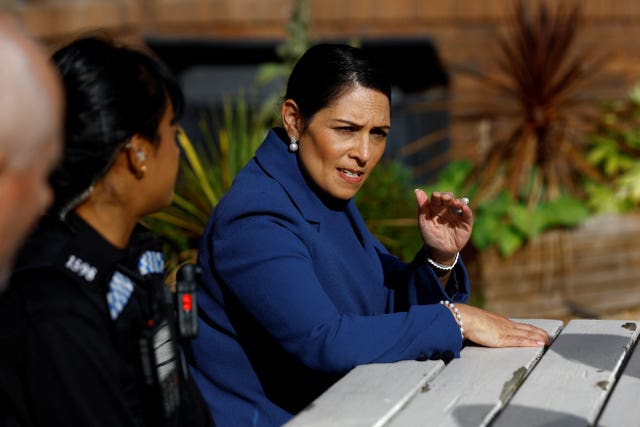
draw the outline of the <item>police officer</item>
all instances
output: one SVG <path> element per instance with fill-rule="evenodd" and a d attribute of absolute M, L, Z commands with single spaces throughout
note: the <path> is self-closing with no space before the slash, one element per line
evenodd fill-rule
<path fill-rule="evenodd" d="M 0 361 L 1 393 L 9 398 L 2 404 L 16 425 L 69 425 L 112 426 L 213 425 L 210 414 L 183 361 L 181 350 L 178 344 L 171 301 L 163 281 L 163 260 L 160 246 L 150 232 L 137 223 L 142 217 L 171 204 L 180 155 L 175 136 L 185 100 L 177 83 L 161 63 L 144 52 L 100 38 L 82 38 L 56 52 L 52 57 L 63 79 L 67 101 L 65 145 L 62 162 L 51 178 L 56 201 L 20 253 L 7 292 L 0 298 Z"/>

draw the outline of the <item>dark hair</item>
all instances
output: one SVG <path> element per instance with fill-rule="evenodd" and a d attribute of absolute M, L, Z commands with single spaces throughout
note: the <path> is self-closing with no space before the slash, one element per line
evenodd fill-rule
<path fill-rule="evenodd" d="M 380 91 L 391 101 L 391 86 L 381 66 L 377 65 L 375 59 L 367 50 L 340 44 L 318 44 L 308 49 L 295 65 L 289 77 L 285 99 L 291 99 L 295 101 L 303 117 L 307 122 L 312 119 L 314 114 L 331 103 L 348 89 L 359 86 Z"/>
<path fill-rule="evenodd" d="M 109 169 L 119 149 L 134 135 L 139 135 L 152 142 L 158 141 L 158 127 L 170 100 L 176 115 L 176 119 L 180 118 L 184 109 L 184 97 L 178 83 L 167 68 L 158 60 L 146 53 L 116 43 L 105 38 L 87 37 L 77 40 L 55 52 L 52 58 L 62 77 L 66 96 L 66 118 L 64 152 L 62 161 L 51 177 L 51 184 L 55 194 L 55 209 L 65 206 L 88 188 Z"/>

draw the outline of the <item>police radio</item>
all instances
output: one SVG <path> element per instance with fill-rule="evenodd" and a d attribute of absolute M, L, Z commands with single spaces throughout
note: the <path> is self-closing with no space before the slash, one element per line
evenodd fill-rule
<path fill-rule="evenodd" d="M 162 426 L 177 416 L 181 399 L 180 380 L 184 362 L 175 338 L 184 339 L 194 338 L 197 334 L 197 308 L 196 293 L 198 287 L 200 268 L 193 264 L 185 264 L 177 271 L 175 289 L 172 302 L 171 292 L 166 286 L 162 286 L 162 296 L 151 305 L 157 308 L 152 310 L 153 315 L 149 319 L 140 339 L 140 351 L 145 382 L 151 389 L 146 398 L 152 403 L 152 407 L 163 409 L 150 415 L 158 426 Z M 168 320 L 169 312 L 172 305 L 174 323 Z"/>
<path fill-rule="evenodd" d="M 176 319 L 178 336 L 182 339 L 193 338 L 197 336 L 198 330 L 197 295 L 198 284 L 200 275 L 200 267 L 194 264 L 188 263 L 180 267 L 176 274 L 175 298 L 174 305 L 176 312 Z"/>

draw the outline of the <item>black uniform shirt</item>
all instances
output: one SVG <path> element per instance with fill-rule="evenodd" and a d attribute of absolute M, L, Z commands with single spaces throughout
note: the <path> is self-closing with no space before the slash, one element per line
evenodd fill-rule
<path fill-rule="evenodd" d="M 136 229 L 127 248 L 119 250 L 104 239 L 79 217 L 70 215 L 65 223 L 53 218 L 47 218 L 21 251 L 8 291 L 0 299 L 0 424 L 13 425 L 136 426 L 148 425 L 162 410 L 150 400 L 150 390 L 145 387 L 140 358 L 139 338 L 150 315 L 149 296 L 164 286 L 157 270 L 141 271 L 149 268 L 142 261 L 155 258 L 141 255 L 157 253 L 158 245 L 142 227 Z M 209 412 L 192 380 L 189 376 L 181 385 L 181 407 L 168 425 L 212 425 Z"/>

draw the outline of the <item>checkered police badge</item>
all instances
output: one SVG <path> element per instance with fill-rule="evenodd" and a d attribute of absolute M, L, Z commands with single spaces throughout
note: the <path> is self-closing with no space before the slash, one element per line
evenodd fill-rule
<path fill-rule="evenodd" d="M 116 271 L 113 275 L 109 284 L 109 291 L 107 294 L 107 300 L 111 318 L 115 320 L 122 311 L 129 300 L 134 288 L 133 282 L 126 276 Z"/>
<path fill-rule="evenodd" d="M 164 269 L 164 264 L 163 253 L 156 251 L 147 251 L 143 253 L 138 262 L 138 266 L 139 272 L 143 275 L 162 273 Z"/>

